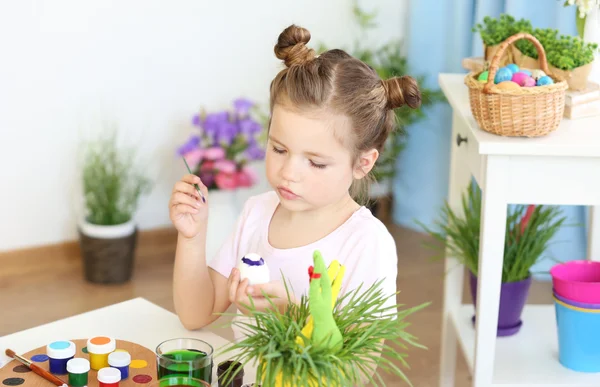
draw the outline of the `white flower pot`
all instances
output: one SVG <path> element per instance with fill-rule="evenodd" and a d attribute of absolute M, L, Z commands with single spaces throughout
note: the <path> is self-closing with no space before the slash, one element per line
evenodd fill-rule
<path fill-rule="evenodd" d="M 82 219 L 79 223 L 79 238 L 85 278 L 90 282 L 108 284 L 124 283 L 130 280 L 133 269 L 135 250 L 137 242 L 137 230 L 135 222 L 131 220 L 123 224 L 106 226 L 92 224 Z"/>
<path fill-rule="evenodd" d="M 208 196 L 209 213 L 207 230 L 206 253 L 206 258 L 207 262 L 211 261 L 224 243 L 228 240 L 230 234 L 234 231 L 237 218 L 241 212 L 243 203 L 239 203 L 237 190 L 210 190 Z"/>
<path fill-rule="evenodd" d="M 587 14 L 584 29 L 584 35 L 583 40 L 588 43 L 596 43 L 600 45 L 600 10 L 596 7 L 595 7 Z M 596 53 L 591 72 L 588 78 L 588 80 L 593 82 L 600 83 L 600 61 L 599 57 L 600 55 Z"/>
<path fill-rule="evenodd" d="M 102 239 L 109 239 L 120 238 L 128 236 L 132 234 L 135 230 L 135 222 L 131 220 L 125 223 L 118 225 L 111 225 L 107 226 L 103 225 L 96 225 L 88 222 L 84 220 L 82 220 L 79 225 L 82 233 L 90 237 Z"/>

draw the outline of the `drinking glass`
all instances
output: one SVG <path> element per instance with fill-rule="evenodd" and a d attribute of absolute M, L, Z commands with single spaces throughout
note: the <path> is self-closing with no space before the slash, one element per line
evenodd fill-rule
<path fill-rule="evenodd" d="M 213 347 L 208 343 L 199 339 L 183 338 L 178 338 L 165 341 L 158 345 L 156 349 L 157 361 L 157 371 L 159 382 L 168 377 L 175 376 L 199 379 L 211 384 L 212 382 L 213 356 Z"/>
<path fill-rule="evenodd" d="M 212 387 L 209 383 L 203 380 L 184 376 L 171 375 L 158 380 L 156 380 L 145 386 L 147 387 Z"/>

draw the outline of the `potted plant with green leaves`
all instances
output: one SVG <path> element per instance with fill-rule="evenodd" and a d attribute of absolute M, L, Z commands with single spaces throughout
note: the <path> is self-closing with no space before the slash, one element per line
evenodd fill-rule
<path fill-rule="evenodd" d="M 360 286 L 338 297 L 343 281 L 344 267 L 334 260 L 327 269 L 319 250 L 313 253 L 314 266 L 309 267 L 310 286 L 307 295 L 303 295 L 297 303 L 293 301 L 284 277 L 283 282 L 287 290 L 288 304 L 282 312 L 266 294 L 262 294 L 273 306 L 264 311 L 257 310 L 252 299 L 245 306 L 252 321 L 248 321 L 244 314 L 231 314 L 244 318 L 233 322 L 246 332 L 245 337 L 220 349 L 220 355 L 234 353 L 232 361 L 243 365 L 222 375 L 224 385 L 230 380 L 246 365 L 256 367 L 257 371 L 254 382 L 258 385 L 280 387 L 325 385 L 334 387 L 364 385 L 364 381 L 376 385 L 384 383 L 376 368 L 391 373 L 411 384 L 403 371 L 394 364 L 394 359 L 407 367 L 406 354 L 402 352 L 408 345 L 424 349 L 407 330 L 406 318 L 430 304 L 426 303 L 408 309 L 387 300 L 397 294 L 384 294 L 381 280 L 369 286 Z"/>
<path fill-rule="evenodd" d="M 444 94 L 439 90 L 427 88 L 425 76 L 415 76 L 420 88 L 422 101 L 420 109 L 412 109 L 406 106 L 394 110 L 398 127 L 389 136 L 381 153 L 373 169 L 373 180 L 370 186 L 368 204 L 372 211 L 376 211 L 379 200 L 390 196 L 392 189 L 392 183 L 397 171 L 397 161 L 398 157 L 406 145 L 407 135 L 406 127 L 424 118 L 424 109 L 445 100 Z M 354 20 L 358 24 L 361 38 L 355 40 L 354 47 L 347 51 L 352 55 L 370 65 L 382 79 L 386 79 L 411 73 L 406 56 L 402 52 L 402 45 L 400 40 L 394 39 L 378 47 L 362 43 L 367 41 L 366 36 L 369 30 L 377 26 L 375 22 L 376 12 L 368 13 L 354 3 L 353 8 Z M 322 43 L 317 52 L 327 51 L 327 47 Z"/>
<path fill-rule="evenodd" d="M 133 149 L 119 148 L 115 130 L 107 134 L 85 144 L 83 157 L 82 182 L 85 213 L 78 223 L 79 242 L 83 258 L 84 273 L 87 280 L 96 283 L 122 283 L 128 281 L 132 274 L 137 237 L 137 228 L 134 216 L 141 196 L 149 192 L 151 185 L 150 179 L 144 175 L 144 170 L 134 164 L 135 153 Z"/>
<path fill-rule="evenodd" d="M 544 47 L 546 52 L 549 69 L 553 74 L 567 81 L 570 90 L 582 90 L 586 88 L 589 76 L 598 48 L 597 43 L 586 43 L 578 36 L 572 36 L 560 34 L 558 30 L 547 28 L 543 29 L 537 27 L 531 34 L 537 38 Z M 539 68 L 538 54 L 535 48 L 531 42 L 526 40 L 520 40 L 515 43 L 515 47 L 522 56 L 517 55 L 515 59 L 515 63 L 523 67 L 536 69 Z"/>
<path fill-rule="evenodd" d="M 484 17 L 482 23 L 477 23 L 471 31 L 479 33 L 483 43 L 484 51 L 484 60 L 489 64 L 497 51 L 501 43 L 518 32 L 526 32 L 531 33 L 533 29 L 530 21 L 523 18 L 519 20 L 508 14 L 502 14 L 497 18 L 493 18 L 488 16 Z M 506 55 L 500 60 L 500 66 L 504 66 L 510 63 L 514 63 L 514 49 L 512 47 L 506 51 Z"/>
<path fill-rule="evenodd" d="M 530 268 L 542 259 L 542 255 L 546 250 L 551 239 L 566 220 L 559 207 L 540 205 L 519 205 L 509 211 L 506 222 L 506 231 L 503 262 L 498 329 L 498 336 L 513 335 L 519 331 L 522 324 L 521 314 L 527 299 L 532 279 Z M 435 223 L 437 231 L 418 222 L 424 230 L 436 240 L 431 246 L 441 250 L 441 257 L 447 253 L 455 258 L 468 269 L 471 295 L 474 307 L 476 303 L 478 272 L 481 200 L 481 190 L 472 182 L 462 197 L 461 215 L 446 203 L 441 210 L 440 217 Z"/>

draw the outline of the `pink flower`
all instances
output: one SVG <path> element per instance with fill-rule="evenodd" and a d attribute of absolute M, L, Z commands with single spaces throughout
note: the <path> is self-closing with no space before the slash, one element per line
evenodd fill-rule
<path fill-rule="evenodd" d="M 186 161 L 189 165 L 192 170 L 195 169 L 201 160 L 204 154 L 204 150 L 202 149 L 198 149 L 198 148 L 184 154 L 184 156 Z"/>
<path fill-rule="evenodd" d="M 214 166 L 216 170 L 226 173 L 234 173 L 236 170 L 236 164 L 234 161 L 226 159 L 222 159 L 215 162 Z"/>
<path fill-rule="evenodd" d="M 521 221 L 520 227 L 520 231 L 522 235 L 523 234 L 535 209 L 536 205 L 529 205 L 525 214 Z"/>
<path fill-rule="evenodd" d="M 247 165 L 242 168 L 242 171 L 247 175 L 250 180 L 252 185 L 258 182 L 259 179 L 257 174 L 255 170 L 249 166 Z"/>
<path fill-rule="evenodd" d="M 219 189 L 226 190 L 232 190 L 236 188 L 236 182 L 235 175 L 231 173 L 220 172 L 216 174 L 215 180 L 216 184 Z"/>
<path fill-rule="evenodd" d="M 204 158 L 211 160 L 216 160 L 223 159 L 225 156 L 225 151 L 223 148 L 217 147 L 212 147 L 205 150 Z"/>
<path fill-rule="evenodd" d="M 207 172 L 207 171 L 211 171 L 214 169 L 215 163 L 216 162 L 210 161 L 205 161 L 200 167 L 200 171 Z"/>
<path fill-rule="evenodd" d="M 251 177 L 246 173 L 243 171 L 239 171 L 235 173 L 235 179 L 237 183 L 237 186 L 242 187 L 251 187 L 253 184 Z"/>

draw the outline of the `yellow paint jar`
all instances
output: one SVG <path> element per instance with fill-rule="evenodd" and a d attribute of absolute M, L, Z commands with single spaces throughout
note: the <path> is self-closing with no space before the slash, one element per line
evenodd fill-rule
<path fill-rule="evenodd" d="M 112 338 L 101 336 L 88 339 L 87 344 L 87 349 L 89 356 L 91 370 L 92 369 L 97 371 L 103 368 L 109 367 L 108 358 L 109 354 L 116 350 L 116 341 Z"/>

